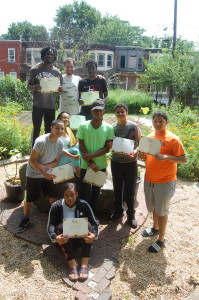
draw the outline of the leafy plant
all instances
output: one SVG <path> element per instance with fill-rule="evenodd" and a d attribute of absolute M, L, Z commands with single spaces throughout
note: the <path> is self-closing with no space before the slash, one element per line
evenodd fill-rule
<path fill-rule="evenodd" d="M 24 109 L 30 109 L 32 101 L 32 97 L 30 92 L 28 91 L 27 86 L 27 82 L 22 82 L 18 79 L 10 75 L 6 75 L 5 77 L 0 78 L 0 94 L 1 102 L 2 102 L 4 106 L 8 103 L 14 102 L 18 103 L 22 105 Z"/>
<path fill-rule="evenodd" d="M 118 103 L 125 103 L 128 107 L 129 113 L 132 114 L 139 114 L 141 111 L 141 107 L 147 107 L 150 109 L 152 105 L 153 101 L 152 97 L 148 94 L 139 91 L 129 90 L 118 89 L 120 88 L 113 90 L 109 90 L 109 98 L 107 102 L 106 103 L 106 110 L 109 114 L 114 112 L 114 106 Z"/>

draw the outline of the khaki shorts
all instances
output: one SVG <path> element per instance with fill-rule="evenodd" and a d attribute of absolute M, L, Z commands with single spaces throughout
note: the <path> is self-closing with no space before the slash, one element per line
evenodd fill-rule
<path fill-rule="evenodd" d="M 169 207 L 170 201 L 175 192 L 176 182 L 176 181 L 169 182 L 165 183 L 155 183 L 147 182 L 145 179 L 144 184 L 144 189 L 146 204 L 148 211 L 151 212 L 155 209 L 156 214 L 159 216 L 165 216 L 169 214 Z"/>

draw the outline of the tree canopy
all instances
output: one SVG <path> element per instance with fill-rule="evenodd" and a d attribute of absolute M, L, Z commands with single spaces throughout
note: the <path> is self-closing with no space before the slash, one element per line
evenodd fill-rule
<path fill-rule="evenodd" d="M 154 58 L 152 63 L 145 61 L 146 67 L 145 74 L 141 76 L 141 80 L 140 82 L 142 86 L 146 87 L 150 85 L 154 86 L 155 91 L 164 91 L 166 88 L 174 94 L 176 99 L 186 105 L 189 100 L 195 95 L 199 96 L 199 53 L 192 51 L 186 51 L 186 46 L 185 48 L 178 44 L 173 56 L 170 50 L 163 51 L 163 54 L 158 56 Z"/>
<path fill-rule="evenodd" d="M 38 41 L 44 41 L 48 39 L 49 37 L 48 33 L 46 29 L 43 25 L 32 25 L 30 22 L 26 21 L 22 21 L 24 22 L 11 23 L 6 34 L 2 34 L 0 38 L 2 40 L 18 40 L 22 39 L 26 41 L 31 41 L 29 40 Z"/>

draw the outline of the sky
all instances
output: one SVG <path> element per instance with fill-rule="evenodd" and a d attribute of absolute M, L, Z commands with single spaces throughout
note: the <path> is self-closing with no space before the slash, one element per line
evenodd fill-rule
<path fill-rule="evenodd" d="M 146 30 L 145 35 L 152 36 L 164 37 L 169 35 L 173 35 L 174 5 L 174 0 L 124 0 L 120 1 L 102 0 L 84 0 L 90 5 L 100 11 L 103 15 L 108 14 L 112 16 L 117 15 L 120 19 L 129 21 L 132 26 L 138 26 L 143 28 Z M 56 15 L 56 10 L 61 6 L 72 3 L 72 0 L 54 0 L 56 1 L 38 0 L 31 1 L 23 0 L 11 0 L 1 2 L 0 19 L 0 34 L 6 33 L 9 26 L 13 22 L 22 22 L 26 20 L 35 25 L 44 25 L 47 29 L 52 28 L 55 24 L 53 20 Z M 199 31 L 198 12 L 199 4 L 198 0 L 178 0 L 177 13 L 177 37 L 181 36 L 184 39 L 190 40 L 195 42 L 198 47 L 199 43 Z"/>

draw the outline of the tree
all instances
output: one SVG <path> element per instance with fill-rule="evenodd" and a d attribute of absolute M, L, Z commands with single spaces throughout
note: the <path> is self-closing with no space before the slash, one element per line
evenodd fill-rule
<path fill-rule="evenodd" d="M 1 35 L 1 39 L 14 40 L 18 40 L 22 39 L 26 41 L 34 40 L 35 41 L 41 41 L 48 40 L 49 37 L 46 28 L 42 25 L 32 25 L 30 22 L 26 21 L 22 21 L 24 22 L 11 23 L 6 34 Z"/>
<path fill-rule="evenodd" d="M 78 43 L 84 45 L 88 43 L 88 38 L 94 29 L 100 21 L 101 13 L 94 8 L 90 6 L 90 5 L 83 1 L 79 2 L 74 0 L 73 4 L 65 5 L 59 8 L 57 12 L 56 16 L 54 20 L 56 22 L 56 26 L 51 30 L 51 38 L 55 38 L 58 40 L 63 40 L 69 43 L 75 44 Z"/>
<path fill-rule="evenodd" d="M 103 44 L 107 44 L 121 46 L 143 46 L 143 42 L 142 41 L 144 29 L 137 26 L 131 26 L 129 22 L 127 21 L 122 20 L 116 16 L 112 16 L 106 15 L 106 16 L 102 18 L 100 23 L 98 25 L 94 30 L 92 36 L 92 43 Z"/>
<path fill-rule="evenodd" d="M 191 99 L 193 95 L 199 95 L 199 53 L 194 51 L 188 52 L 183 48 L 179 50 L 182 45 L 177 45 L 174 57 L 172 55 L 171 51 L 163 51 L 163 56 L 158 56 L 154 58 L 153 63 L 146 62 L 146 71 L 144 75 L 141 75 L 141 80 L 140 82 L 141 86 L 146 87 L 150 85 L 154 86 L 156 91 L 159 91 L 167 89 L 174 92 L 176 100 L 182 102 L 184 106 Z"/>

